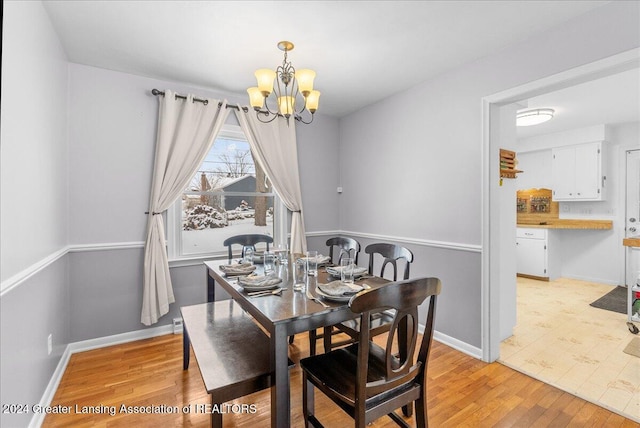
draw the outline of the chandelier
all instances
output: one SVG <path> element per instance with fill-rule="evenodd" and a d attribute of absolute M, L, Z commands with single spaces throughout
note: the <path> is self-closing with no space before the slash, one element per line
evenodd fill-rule
<path fill-rule="evenodd" d="M 320 92 L 313 89 L 313 82 L 316 74 L 313 70 L 307 69 L 296 70 L 287 59 L 287 53 L 295 48 L 292 42 L 282 41 L 277 45 L 280 50 L 284 51 L 284 59 L 282 64 L 274 71 L 270 69 L 260 69 L 255 72 L 258 87 L 247 88 L 251 105 L 254 109 L 260 121 L 266 123 L 273 121 L 278 115 L 286 118 L 288 124 L 291 116 L 296 120 L 309 125 L 313 120 L 313 116 L 318 107 Z M 270 108 L 268 102 L 272 94 L 276 108 Z"/>

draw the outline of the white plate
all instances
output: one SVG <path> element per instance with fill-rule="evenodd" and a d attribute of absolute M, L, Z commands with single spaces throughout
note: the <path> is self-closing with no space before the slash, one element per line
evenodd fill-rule
<path fill-rule="evenodd" d="M 220 266 L 220 270 L 223 272 L 226 277 L 243 276 L 245 276 L 251 274 L 256 268 L 256 266 L 251 265 L 244 268 L 233 270 L 233 265 L 231 265 L 230 269 L 232 270 L 226 270 L 230 268 L 223 268 L 225 267 L 222 267 L 227 265 L 222 265 L 224 266 Z"/>
<path fill-rule="evenodd" d="M 259 286 L 255 287 L 246 285 L 240 285 L 242 286 L 244 291 L 248 292 L 252 292 L 263 291 L 273 290 L 279 287 L 279 285 L 277 284 L 272 284 L 274 285 L 263 286 Z"/>
<path fill-rule="evenodd" d="M 341 302 L 349 302 L 349 300 L 356 294 L 344 296 L 335 296 L 329 295 L 323 292 L 316 286 L 316 290 L 317 295 L 324 299 L 332 301 Z"/>
<path fill-rule="evenodd" d="M 282 281 L 282 278 L 274 278 L 270 280 L 264 284 L 246 284 L 242 282 L 242 278 L 239 279 L 239 284 L 244 290 L 249 292 L 253 291 L 257 291 L 270 290 L 277 288 Z"/>

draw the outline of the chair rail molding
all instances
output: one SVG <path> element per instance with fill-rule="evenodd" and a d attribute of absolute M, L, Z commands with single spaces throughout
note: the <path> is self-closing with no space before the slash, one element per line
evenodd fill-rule
<path fill-rule="evenodd" d="M 82 244 L 68 245 L 54 252 L 0 283 L 0 298 L 38 273 L 42 271 L 55 262 L 69 253 L 78 252 L 115 250 L 144 248 L 144 241 L 135 241 L 133 242 L 107 243 L 87 244 Z"/>
<path fill-rule="evenodd" d="M 0 283 L 0 298 L 5 296 L 9 292 L 27 280 L 45 269 L 68 253 L 69 247 L 67 246 L 56 251 L 35 263 L 25 269 L 10 277 Z"/>
<path fill-rule="evenodd" d="M 428 247 L 439 248 L 460 251 L 465 251 L 477 253 L 480 253 L 482 249 L 481 245 L 441 241 L 421 239 L 387 235 L 374 234 L 350 231 L 338 231 L 337 234 L 372 239 L 410 244 Z"/>

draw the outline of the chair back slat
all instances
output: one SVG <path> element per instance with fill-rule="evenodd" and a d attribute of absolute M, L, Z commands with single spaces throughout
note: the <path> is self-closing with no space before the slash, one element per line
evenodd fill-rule
<path fill-rule="evenodd" d="M 241 245 L 242 247 L 241 256 L 244 258 L 246 248 L 248 247 L 253 249 L 255 252 L 255 245 L 259 243 L 266 243 L 266 251 L 269 251 L 269 244 L 273 243 L 273 237 L 268 235 L 260 234 L 244 234 L 242 235 L 237 235 L 227 238 L 223 243 L 224 246 L 228 247 L 228 258 L 230 261 L 233 257 L 232 253 L 233 245 Z"/>
<path fill-rule="evenodd" d="M 352 238 L 344 237 L 335 237 L 327 240 L 326 242 L 326 246 L 329 247 L 329 256 L 332 263 L 339 265 L 343 257 L 350 257 L 354 258 L 354 261 L 357 266 L 358 261 L 358 257 L 361 247 L 360 243 L 356 240 Z M 337 260 L 334 260 L 334 247 L 336 247 L 340 250 L 338 254 Z"/>
<path fill-rule="evenodd" d="M 356 395 L 362 399 L 373 394 L 377 394 L 404 384 L 423 375 L 426 368 L 433 332 L 436 296 L 441 292 L 441 281 L 436 278 L 420 278 L 393 282 L 379 288 L 366 290 L 359 293 L 350 301 L 349 306 L 354 313 L 360 313 L 361 326 L 359 336 L 358 363 L 367 366 L 370 358 L 369 354 L 374 349 L 370 344 L 370 314 L 393 308 L 395 313 L 384 350 L 385 354 L 386 374 L 384 378 L 368 382 L 366 377 L 367 367 L 358 369 L 358 375 L 356 381 Z M 417 360 L 413 362 L 418 343 L 418 307 L 428 298 L 430 299 L 425 331 L 423 335 Z M 407 343 L 406 348 L 398 349 L 399 357 L 395 355 L 394 345 L 402 342 Z M 400 337 L 406 339 L 401 342 Z"/>
<path fill-rule="evenodd" d="M 381 256 L 383 260 L 379 276 L 384 277 L 386 267 L 390 264 L 393 268 L 393 281 L 398 281 L 398 268 L 397 261 L 402 259 L 405 263 L 405 267 L 402 280 L 409 279 L 410 273 L 410 265 L 413 261 L 413 253 L 407 248 L 398 245 L 386 243 L 375 243 L 369 245 L 365 248 L 365 252 L 369 254 L 369 265 L 368 267 L 370 275 L 375 275 L 374 268 L 375 255 L 377 254 Z"/>

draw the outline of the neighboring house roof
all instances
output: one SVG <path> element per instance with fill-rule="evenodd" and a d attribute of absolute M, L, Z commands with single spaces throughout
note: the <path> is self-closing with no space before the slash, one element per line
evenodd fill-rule
<path fill-rule="evenodd" d="M 231 185 L 251 178 L 255 180 L 255 175 L 246 175 L 239 177 L 224 177 L 217 180 L 215 187 L 212 191 L 224 191 L 224 189 Z"/>

